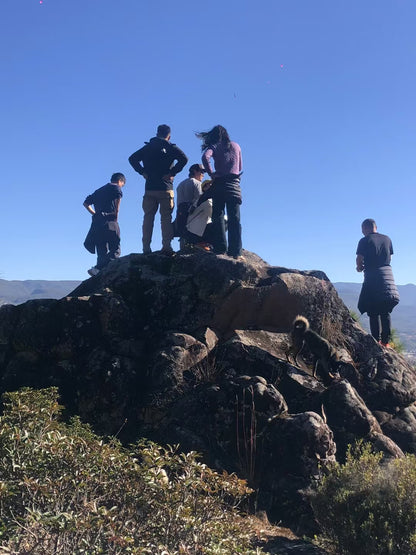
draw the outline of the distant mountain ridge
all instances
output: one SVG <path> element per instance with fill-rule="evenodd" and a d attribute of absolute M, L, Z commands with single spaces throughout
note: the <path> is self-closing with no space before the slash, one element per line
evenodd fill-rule
<path fill-rule="evenodd" d="M 46 298 L 58 299 L 68 295 L 82 282 L 80 281 L 64 280 L 60 281 L 42 280 L 6 280 L 0 279 L 0 306 L 4 304 L 20 304 L 28 300 Z M 397 332 L 400 338 L 404 343 L 407 350 L 416 352 L 416 285 L 412 284 L 398 286 L 400 297 L 400 304 L 394 309 L 392 317 L 393 327 Z M 362 283 L 337 282 L 333 284 L 342 300 L 349 309 L 358 313 L 357 304 Z M 360 319 L 361 325 L 368 331 L 368 316 L 363 315 Z"/>
<path fill-rule="evenodd" d="M 0 279 L 0 306 L 6 304 L 11 304 L 15 305 L 20 304 L 28 300 L 46 298 L 58 299 L 67 295 L 78 286 L 82 282 L 71 280 L 52 281 L 46 280 L 26 280 L 22 281 L 16 280 L 8 280 Z"/>

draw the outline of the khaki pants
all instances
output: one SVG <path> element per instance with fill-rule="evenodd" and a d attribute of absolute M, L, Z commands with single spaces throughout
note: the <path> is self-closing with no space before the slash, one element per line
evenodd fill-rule
<path fill-rule="evenodd" d="M 154 191 L 150 190 L 145 192 L 143 199 L 142 206 L 144 213 L 142 232 L 143 251 L 149 251 L 151 243 L 155 216 L 159 207 L 161 220 L 162 244 L 163 249 L 171 249 L 171 242 L 173 237 L 172 214 L 174 207 L 174 194 L 173 190 L 167 191 Z"/>

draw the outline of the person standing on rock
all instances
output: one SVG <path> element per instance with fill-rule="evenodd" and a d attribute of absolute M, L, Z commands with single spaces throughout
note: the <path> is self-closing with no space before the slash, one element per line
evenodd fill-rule
<path fill-rule="evenodd" d="M 88 270 L 88 274 L 91 276 L 97 275 L 110 261 L 120 257 L 120 230 L 118 222 L 118 217 L 120 202 L 122 195 L 122 188 L 126 182 L 125 176 L 121 173 L 114 173 L 111 177 L 111 182 L 98 189 L 86 198 L 83 205 L 92 216 L 92 221 L 90 229 L 84 242 L 85 248 L 92 253 L 97 253 L 97 265 Z"/>
<path fill-rule="evenodd" d="M 222 125 L 216 125 L 210 131 L 196 133 L 197 137 L 202 140 L 202 163 L 213 182 L 209 192 L 202 196 L 199 202 L 203 202 L 208 198 L 212 198 L 213 202 L 212 222 L 214 247 L 214 252 L 218 254 L 227 254 L 236 259 L 240 258 L 242 249 L 240 214 L 240 206 L 242 202 L 240 183 L 240 179 L 242 171 L 242 159 L 241 148 L 237 143 L 230 140 L 227 130 Z M 224 216 L 225 208 L 228 216 L 228 250 L 227 243 Z M 215 162 L 215 171 L 211 164 L 211 160 Z"/>
<path fill-rule="evenodd" d="M 173 236 L 172 215 L 174 204 L 173 180 L 175 175 L 181 171 L 187 163 L 188 159 L 181 149 L 174 144 L 170 142 L 171 130 L 169 126 L 163 124 L 158 126 L 156 137 L 151 138 L 148 143 L 129 157 L 129 162 L 135 171 L 144 177 L 146 181 L 142 205 L 144 213 L 142 232 L 143 254 L 151 254 L 151 243 L 155 216 L 159 207 L 161 219 L 162 245 L 161 253 L 168 255 L 174 254 L 171 245 Z"/>
<path fill-rule="evenodd" d="M 362 222 L 362 232 L 364 236 L 359 242 L 357 247 L 356 268 L 358 272 L 364 271 L 364 279 L 358 303 L 358 308 L 361 313 L 367 312 L 369 316 L 371 335 L 385 347 L 390 347 L 389 342 L 391 338 L 391 319 L 390 314 L 399 301 L 399 296 L 390 264 L 393 251 L 391 239 L 387 236 L 377 232 L 376 222 L 372 219 L 367 219 Z"/>

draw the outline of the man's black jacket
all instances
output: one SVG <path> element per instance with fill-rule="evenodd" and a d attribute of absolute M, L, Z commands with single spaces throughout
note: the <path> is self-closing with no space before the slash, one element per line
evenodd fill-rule
<path fill-rule="evenodd" d="M 181 171 L 188 161 L 187 157 L 181 149 L 174 144 L 164 139 L 153 137 L 144 147 L 132 154 L 129 158 L 129 162 L 137 173 L 147 175 L 145 190 L 172 190 L 173 186 L 172 181 L 163 177 L 170 176 L 174 176 Z"/>

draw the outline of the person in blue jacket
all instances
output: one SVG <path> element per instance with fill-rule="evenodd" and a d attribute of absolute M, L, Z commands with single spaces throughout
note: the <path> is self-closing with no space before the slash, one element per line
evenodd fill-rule
<path fill-rule="evenodd" d="M 358 303 L 358 308 L 361 313 L 367 312 L 369 318 L 371 335 L 385 347 L 390 347 L 389 342 L 391 338 L 391 318 L 390 314 L 399 301 L 399 296 L 390 264 L 393 251 L 391 239 L 386 235 L 378 233 L 376 223 L 373 219 L 365 219 L 362 223 L 362 232 L 364 236 L 358 243 L 356 254 L 356 268 L 358 272 L 364 272 L 364 279 Z"/>

